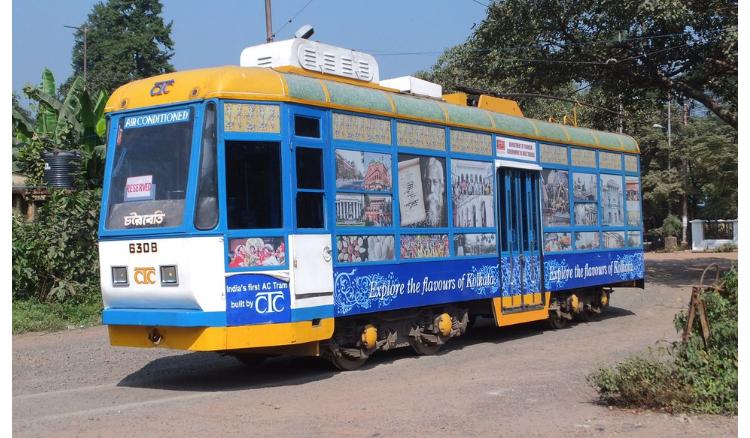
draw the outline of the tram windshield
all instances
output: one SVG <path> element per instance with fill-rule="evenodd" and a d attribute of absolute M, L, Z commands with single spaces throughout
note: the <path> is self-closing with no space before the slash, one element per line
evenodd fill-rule
<path fill-rule="evenodd" d="M 119 121 L 115 142 L 108 201 L 107 229 L 159 228 L 180 226 L 183 221 L 193 128 L 193 109 L 186 108 L 177 110 L 121 117 Z"/>

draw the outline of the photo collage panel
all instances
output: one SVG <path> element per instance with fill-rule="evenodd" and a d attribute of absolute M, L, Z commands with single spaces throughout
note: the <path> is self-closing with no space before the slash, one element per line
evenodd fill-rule
<path fill-rule="evenodd" d="M 614 248 L 625 248 L 625 231 L 613 231 L 611 232 L 603 232 L 604 247 L 609 249 Z"/>
<path fill-rule="evenodd" d="M 494 227 L 493 176 L 494 167 L 492 163 L 452 159 L 451 164 L 451 177 L 453 225 L 457 227 L 471 228 L 482 227 Z"/>
<path fill-rule="evenodd" d="M 426 235 L 401 235 L 401 258 L 406 259 L 429 258 L 438 258 L 447 257 L 449 253 L 448 238 L 447 234 L 430 234 Z"/>
<path fill-rule="evenodd" d="M 457 256 L 466 256 L 489 255 L 496 254 L 496 233 L 478 233 L 476 234 L 458 234 L 454 235 L 454 254 Z"/>
<path fill-rule="evenodd" d="M 641 204 L 640 185 L 638 177 L 627 176 L 626 179 L 626 198 L 627 220 L 627 226 L 640 226 L 641 216 Z"/>
<path fill-rule="evenodd" d="M 562 170 L 548 169 L 542 171 L 542 192 L 542 200 L 543 220 L 544 226 L 566 226 L 570 224 L 569 190 L 568 171 Z"/>
<path fill-rule="evenodd" d="M 262 266 L 280 266 L 285 264 L 285 239 L 282 237 L 254 237 L 250 238 L 234 238 L 229 241 L 229 268 L 236 268 Z"/>
<path fill-rule="evenodd" d="M 544 252 L 548 253 L 553 252 L 566 251 L 571 249 L 571 233 L 557 232 L 553 233 L 544 233 Z"/>
<path fill-rule="evenodd" d="M 581 173 L 573 173 L 573 189 L 574 211 L 574 224 L 577 226 L 596 226 L 598 222 L 598 210 L 597 195 L 598 191 L 597 178 L 595 174 Z"/>
<path fill-rule="evenodd" d="M 447 227 L 447 200 L 445 159 L 438 157 L 419 156 L 399 154 L 398 159 L 398 174 L 400 225 L 404 227 Z"/>
<path fill-rule="evenodd" d="M 613 226 L 620 226 L 624 225 L 623 209 L 624 197 L 622 181 L 622 177 L 618 175 L 600 174 L 602 216 L 601 221 L 602 225 Z"/>
<path fill-rule="evenodd" d="M 391 155 L 385 154 L 340 149 L 336 149 L 335 153 L 336 169 L 336 189 L 344 190 L 360 191 L 364 193 L 336 192 L 336 226 L 376 226 L 383 227 L 392 226 L 393 222 L 392 205 L 392 194 L 368 193 L 364 192 L 392 192 L 392 186 Z"/>
<path fill-rule="evenodd" d="M 600 247 L 600 241 L 598 232 L 576 232 L 575 235 L 575 248 L 578 250 L 587 250 L 596 249 Z"/>
<path fill-rule="evenodd" d="M 337 253 L 337 261 L 344 263 L 393 260 L 395 255 L 394 250 L 394 236 L 390 235 L 342 235 L 336 237 Z"/>

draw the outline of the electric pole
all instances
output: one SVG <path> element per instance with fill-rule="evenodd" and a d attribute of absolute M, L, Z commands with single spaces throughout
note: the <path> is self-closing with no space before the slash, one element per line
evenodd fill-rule
<path fill-rule="evenodd" d="M 265 0 L 265 7 L 266 29 L 266 35 L 267 33 L 266 40 L 268 42 L 272 42 L 273 40 L 272 24 L 271 15 L 271 0 Z"/>
<path fill-rule="evenodd" d="M 682 172 L 683 186 L 682 209 L 682 235 L 681 246 L 687 246 L 688 207 L 688 168 L 689 167 L 687 150 L 683 150 L 681 154 L 683 158 Z M 689 113 L 689 105 L 687 101 L 683 105 L 683 121 L 684 129 L 687 129 Z M 685 141 L 686 135 L 683 135 L 683 147 L 686 146 Z"/>
<path fill-rule="evenodd" d="M 87 39 L 88 27 L 85 25 L 80 27 L 64 25 L 64 27 L 82 31 L 84 39 L 83 42 L 83 70 L 84 88 L 86 88 L 87 80 Z"/>

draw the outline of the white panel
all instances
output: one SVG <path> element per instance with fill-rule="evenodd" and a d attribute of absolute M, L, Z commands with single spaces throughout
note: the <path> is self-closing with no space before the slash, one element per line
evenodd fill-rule
<path fill-rule="evenodd" d="M 507 168 L 513 168 L 542 171 L 542 167 L 538 165 L 530 163 L 519 162 L 506 160 L 495 159 L 495 167 L 498 168 L 504 167 Z"/>
<path fill-rule="evenodd" d="M 142 239 L 99 242 L 99 249 L 101 284 L 104 306 L 112 308 L 198 309 L 206 311 L 224 311 L 226 306 L 225 302 L 224 261 L 224 245 L 222 237 L 205 237 Z M 175 286 L 161 286 L 160 265 L 176 265 L 179 284 Z M 125 287 L 113 287 L 111 266 L 127 266 L 129 285 Z M 134 277 L 135 268 L 153 268 L 155 273 L 153 277 L 155 284 L 137 284 Z M 129 244 L 148 243 L 150 251 L 152 241 L 157 244 L 157 252 L 130 254 Z"/>
<path fill-rule="evenodd" d="M 380 81 L 380 85 L 387 87 L 396 89 L 402 92 L 406 92 L 414 94 L 437 98 L 442 98 L 442 86 L 438 84 L 433 83 L 411 76 L 404 76 L 402 77 L 388 79 Z"/>
<path fill-rule="evenodd" d="M 240 60 L 240 65 L 244 67 L 268 67 L 291 66 L 299 67 L 313 71 L 376 83 L 379 79 L 379 75 L 377 62 L 373 56 L 365 53 L 308 40 L 295 38 L 245 48 L 241 53 Z"/>
<path fill-rule="evenodd" d="M 323 235 L 289 235 L 292 272 L 290 286 L 292 298 L 292 308 L 310 307 L 333 304 L 333 273 L 331 239 L 329 234 Z"/>

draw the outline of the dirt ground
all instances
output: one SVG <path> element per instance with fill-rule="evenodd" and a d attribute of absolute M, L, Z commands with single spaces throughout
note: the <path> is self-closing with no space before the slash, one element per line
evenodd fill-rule
<path fill-rule="evenodd" d="M 336 372 L 323 360 L 278 358 L 251 369 L 230 358 L 208 353 L 185 353 L 166 350 L 110 348 L 105 327 L 41 334 L 26 334 L 13 337 L 13 433 L 17 436 L 487 436 L 644 436 L 669 437 L 737 435 L 737 417 L 671 415 L 658 412 L 637 412 L 615 409 L 597 404 L 595 391 L 585 383 L 585 376 L 601 365 L 611 364 L 630 355 L 678 338 L 672 323 L 673 315 L 688 304 L 691 286 L 696 283 L 703 268 L 714 261 L 728 268 L 738 254 L 646 254 L 648 275 L 646 289 L 620 289 L 612 296 L 612 310 L 599 321 L 574 325 L 557 332 L 537 323 L 503 329 L 492 327 L 486 319 L 464 337 L 452 341 L 439 355 L 417 358 L 408 348 L 376 355 L 361 371 Z"/>

